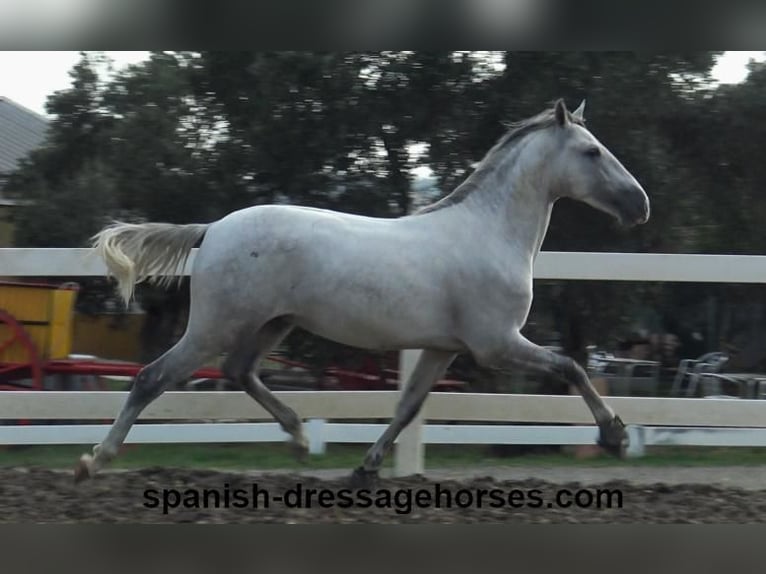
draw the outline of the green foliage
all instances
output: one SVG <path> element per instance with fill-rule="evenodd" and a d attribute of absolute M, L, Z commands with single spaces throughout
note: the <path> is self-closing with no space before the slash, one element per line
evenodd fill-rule
<path fill-rule="evenodd" d="M 121 469 L 157 467 L 209 469 L 273 470 L 344 469 L 354 468 L 365 454 L 368 446 L 353 444 L 328 444 L 324 455 L 313 455 L 303 462 L 299 462 L 285 444 L 254 443 L 213 445 L 197 444 L 138 444 L 126 446 L 112 464 L 112 468 Z M 610 456 L 582 459 L 566 454 L 530 454 L 522 456 L 498 456 L 491 447 L 468 445 L 430 445 L 425 450 L 425 464 L 428 469 L 531 466 L 560 467 L 682 467 L 752 466 L 755 470 L 763 465 L 764 448 L 671 447 L 649 447 L 647 456 L 621 461 Z M 28 467 L 70 469 L 72 460 L 79 456 L 89 445 L 35 446 L 6 450 L 0 462 L 0 467 Z M 393 464 L 392 457 L 387 457 L 382 465 L 387 468 Z"/>
<path fill-rule="evenodd" d="M 16 229 L 15 238 L 17 246 L 42 247 L 81 247 L 91 234 L 102 225 L 105 212 L 113 211 L 115 203 L 114 176 L 102 163 L 97 161 L 84 163 L 76 173 L 56 179 L 55 186 L 37 173 L 30 173 L 30 177 L 22 183 L 13 178 L 9 186 L 12 192 L 19 190 L 23 184 L 23 198 L 32 204 L 21 208 L 14 213 L 14 221 Z"/>

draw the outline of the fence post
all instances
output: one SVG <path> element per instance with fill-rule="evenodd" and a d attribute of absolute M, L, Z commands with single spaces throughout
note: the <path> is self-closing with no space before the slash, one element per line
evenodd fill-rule
<path fill-rule="evenodd" d="M 626 429 L 629 440 L 629 445 L 626 452 L 626 456 L 629 458 L 639 458 L 645 456 L 646 435 L 646 429 L 640 425 L 628 425 Z"/>
<path fill-rule="evenodd" d="M 305 429 L 309 445 L 309 454 L 322 455 L 326 453 L 326 444 L 324 438 L 324 428 L 326 421 L 323 419 L 308 419 L 305 424 Z"/>
<path fill-rule="evenodd" d="M 409 476 L 415 474 L 422 474 L 424 470 L 424 448 L 422 440 L 422 430 L 423 420 L 421 411 L 401 433 L 395 446 L 394 461 L 394 476 Z M 400 351 L 399 380 L 400 395 L 404 390 L 422 352 L 421 350 L 407 350 Z"/>

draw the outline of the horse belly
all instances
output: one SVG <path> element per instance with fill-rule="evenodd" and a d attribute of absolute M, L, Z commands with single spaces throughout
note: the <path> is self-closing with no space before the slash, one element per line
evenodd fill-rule
<path fill-rule="evenodd" d="M 411 348 L 425 348 L 449 350 L 459 350 L 460 343 L 453 334 L 447 320 L 422 308 L 416 311 L 412 308 L 398 310 L 366 308 L 355 308 L 351 305 L 325 303 L 321 308 L 299 314 L 294 318 L 297 325 L 321 337 L 351 346 L 373 350 L 391 350 Z"/>

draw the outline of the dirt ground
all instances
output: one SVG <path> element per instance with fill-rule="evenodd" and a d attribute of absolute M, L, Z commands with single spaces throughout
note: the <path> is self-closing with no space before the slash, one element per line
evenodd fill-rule
<path fill-rule="evenodd" d="M 766 523 L 766 469 L 757 467 L 679 468 L 518 468 L 510 467 L 467 470 L 428 471 L 427 476 L 402 479 L 383 478 L 368 492 L 348 490 L 347 471 L 308 471 L 304 473 L 251 473 L 155 468 L 132 471 L 105 471 L 92 481 L 74 486 L 70 473 L 40 469 L 0 469 L 0 522 L 88 522 L 307 523 L 311 522 L 342 523 L 355 522 L 400 523 L 552 522 L 567 523 L 618 522 L 637 523 Z"/>

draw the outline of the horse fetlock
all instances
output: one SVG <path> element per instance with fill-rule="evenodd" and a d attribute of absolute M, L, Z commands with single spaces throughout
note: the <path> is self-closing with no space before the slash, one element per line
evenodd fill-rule
<path fill-rule="evenodd" d="M 386 441 L 379 445 L 377 444 L 372 447 L 365 457 L 363 464 L 363 468 L 371 472 L 376 472 L 381 467 L 385 456 L 393 443 L 390 441 Z"/>
<path fill-rule="evenodd" d="M 303 462 L 307 460 L 309 452 L 309 441 L 300 429 L 297 433 L 293 433 L 291 444 L 292 449 L 298 461 Z"/>
<path fill-rule="evenodd" d="M 600 434 L 598 444 L 608 453 L 618 458 L 625 458 L 627 449 L 629 445 L 629 437 L 625 425 L 619 416 L 615 415 L 607 424 L 600 426 Z"/>
<path fill-rule="evenodd" d="M 92 449 L 92 454 L 82 454 L 75 467 L 74 476 L 74 480 L 76 484 L 93 477 L 98 471 L 116 457 L 118 451 L 112 447 L 101 444 L 97 444 Z"/>
<path fill-rule="evenodd" d="M 114 459 L 118 454 L 117 450 L 111 447 L 102 444 L 98 444 L 93 447 L 93 457 L 99 461 L 105 463 L 110 461 Z"/>

